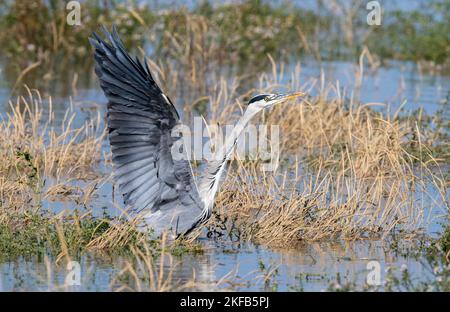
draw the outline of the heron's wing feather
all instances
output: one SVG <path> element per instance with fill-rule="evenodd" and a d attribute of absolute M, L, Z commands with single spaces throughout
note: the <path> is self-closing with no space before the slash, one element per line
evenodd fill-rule
<path fill-rule="evenodd" d="M 179 122 L 179 116 L 171 101 L 162 92 L 154 80 L 146 63 L 142 63 L 137 59 L 132 59 L 125 50 L 114 28 L 111 34 L 104 28 L 105 35 L 109 40 L 109 44 L 94 32 L 94 37 L 89 40 L 95 48 L 96 72 L 103 90 L 108 100 L 108 118 L 109 138 L 112 150 L 115 178 L 124 197 L 125 204 L 136 212 L 145 211 L 149 217 L 154 213 L 159 218 L 150 218 L 152 227 L 161 228 L 170 226 L 169 218 L 171 214 L 184 220 L 176 220 L 179 232 L 183 232 L 195 223 L 195 219 L 201 214 L 203 207 L 193 177 L 190 165 L 186 158 L 182 160 L 173 160 L 171 149 L 176 139 L 171 136 L 171 131 Z M 155 224 L 163 222 L 167 224 Z"/>

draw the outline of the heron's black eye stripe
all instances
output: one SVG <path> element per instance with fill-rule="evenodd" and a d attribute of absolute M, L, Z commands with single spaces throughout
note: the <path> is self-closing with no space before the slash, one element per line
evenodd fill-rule
<path fill-rule="evenodd" d="M 258 95 L 252 98 L 249 102 L 249 104 L 253 104 L 252 103 L 265 99 L 263 100 L 268 101 L 269 98 L 267 94 L 262 94 L 264 95 Z"/>

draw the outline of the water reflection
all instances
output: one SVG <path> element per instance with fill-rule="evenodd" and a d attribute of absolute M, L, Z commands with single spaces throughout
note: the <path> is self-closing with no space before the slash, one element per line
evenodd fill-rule
<path fill-rule="evenodd" d="M 287 250 L 273 250 L 253 245 L 235 246 L 214 243 L 206 240 L 204 254 L 198 255 L 188 254 L 175 258 L 174 265 L 164 265 L 165 275 L 170 269 L 173 273 L 173 283 L 181 283 L 195 280 L 194 290 L 202 291 L 223 290 L 257 291 L 264 290 L 293 291 L 291 290 L 320 291 L 326 290 L 331 283 L 335 282 L 337 273 L 344 279 L 364 286 L 369 271 L 366 265 L 371 261 L 379 261 L 381 269 L 381 280 L 385 281 L 388 267 L 406 267 L 411 274 L 423 280 L 432 279 L 432 272 L 419 260 L 394 254 L 385 242 L 379 241 L 332 243 L 314 243 Z M 127 259 L 122 257 L 107 260 L 90 256 L 84 256 L 79 260 L 81 265 L 81 286 L 68 286 L 64 284 L 67 273 L 63 260 L 57 267 L 52 260 L 42 261 L 27 261 L 20 259 L 0 265 L 0 284 L 3 291 L 24 290 L 45 291 L 49 290 L 66 291 L 106 291 L 118 289 L 117 275 L 124 266 Z M 271 267 L 277 270 L 269 278 L 269 283 L 265 280 Z M 141 286 L 141 290 L 151 290 L 144 282 Z M 262 264 L 267 271 L 261 270 Z"/>

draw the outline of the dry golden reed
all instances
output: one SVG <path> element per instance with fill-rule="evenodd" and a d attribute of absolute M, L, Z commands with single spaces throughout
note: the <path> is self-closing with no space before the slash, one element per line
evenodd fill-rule
<path fill-rule="evenodd" d="M 27 88 L 28 92 L 26 97 L 18 97 L 16 101 L 10 103 L 9 113 L 0 122 L 0 159 L 0 215 L 16 212 L 37 212 L 41 208 L 43 199 L 55 199 L 55 197 L 72 196 L 77 191 L 80 201 L 86 203 L 94 192 L 94 186 L 100 178 L 94 169 L 100 159 L 100 148 L 104 137 L 103 130 L 99 126 L 101 116 L 78 127 L 74 127 L 75 112 L 69 108 L 61 122 L 55 122 L 51 98 L 45 101 L 41 97 L 38 91 Z M 90 181 L 85 188 L 76 188 L 70 184 L 78 180 Z"/>
<path fill-rule="evenodd" d="M 376 111 L 371 106 L 339 92 L 339 86 L 325 85 L 316 81 L 298 82 L 301 66 L 295 67 L 289 83 L 281 83 L 285 68 L 269 57 L 273 71 L 259 76 L 257 85 L 244 94 L 239 93 L 240 78 L 230 81 L 223 77 L 208 84 L 208 97 L 200 91 L 192 91 L 192 98 L 206 99 L 207 105 L 204 116 L 206 123 L 223 125 L 237 119 L 243 111 L 246 99 L 251 93 L 297 90 L 318 91 L 316 96 L 309 96 L 301 104 L 287 103 L 263 113 L 255 122 L 280 126 L 281 154 L 277 171 L 264 173 L 259 170 L 260 161 L 233 161 L 228 172 L 228 176 L 217 197 L 215 214 L 207 226 L 213 232 L 225 232 L 243 239 L 252 239 L 270 245 L 289 245 L 304 240 L 380 238 L 398 232 L 413 235 L 424 230 L 431 210 L 437 207 L 448 209 L 447 185 L 440 160 L 433 157 L 427 138 L 413 119 L 403 119 Z M 78 200 L 87 204 L 97 184 L 102 182 L 95 179 L 96 173 L 92 168 L 101 156 L 100 146 L 104 137 L 102 130 L 97 127 L 98 121 L 93 121 L 80 128 L 72 128 L 73 116 L 68 113 L 58 132 L 51 126 L 52 114 L 47 114 L 49 122 L 43 122 L 43 102 L 37 92 L 29 90 L 28 99 L 20 98 L 11 108 L 12 113 L 0 124 L 5 135 L 1 150 L 3 158 L 8 160 L 0 165 L 0 194 L 3 206 L 34 207 L 44 197 L 57 200 L 79 193 Z M 112 222 L 106 232 L 89 242 L 87 248 L 101 250 L 138 242 L 145 245 L 145 235 L 137 234 L 135 222 L 121 222 L 129 218 Z M 156 78 L 166 85 L 174 75 L 170 70 L 151 63 Z M 82 179 L 92 180 L 86 189 L 80 190 L 66 182 Z M 185 120 L 192 116 L 196 100 L 184 106 Z M 47 185 L 43 193 L 42 177 L 52 177 L 53 184 Z M 182 94 L 176 93 L 176 102 Z"/>
<path fill-rule="evenodd" d="M 227 233 L 271 245 L 289 245 L 304 240 L 380 238 L 395 233 L 402 233 L 409 236 L 425 231 L 433 210 L 442 209 L 442 213 L 448 212 L 449 206 L 447 195 L 448 183 L 445 178 L 442 159 L 434 157 L 426 136 L 419 127 L 414 118 L 400 118 L 374 110 L 371 104 L 363 104 L 352 98 L 348 99 L 338 92 L 338 86 L 329 85 L 321 88 L 317 96 L 307 98 L 299 105 L 288 103 L 278 106 L 261 116 L 260 122 L 280 126 L 281 163 L 277 171 L 268 173 L 259 170 L 260 162 L 235 161 L 229 170 L 227 179 L 216 201 L 216 216 L 210 221 L 210 231 L 219 232 L 225 228 Z M 273 62 L 273 75 L 262 75 L 259 90 L 269 92 L 278 88 L 282 69 Z M 293 79 L 290 85 L 283 87 L 291 90 L 306 90 L 307 84 L 303 86 Z"/>

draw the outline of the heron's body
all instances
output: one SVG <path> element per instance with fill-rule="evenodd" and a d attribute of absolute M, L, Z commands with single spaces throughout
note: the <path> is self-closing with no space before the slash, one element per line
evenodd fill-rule
<path fill-rule="evenodd" d="M 219 188 L 220 178 L 224 172 L 227 161 L 239 136 L 252 117 L 262 109 L 289 97 L 277 95 L 261 95 L 252 99 L 246 111 L 227 140 L 217 161 L 209 162 L 206 170 L 197 182 L 194 178 L 188 158 L 174 160 L 171 153 L 172 145 L 180 138 L 171 136 L 173 128 L 180 123 L 179 115 L 167 95 L 163 93 L 154 80 L 146 63 L 142 64 L 138 59 L 132 59 L 125 50 L 115 30 L 110 34 L 105 28 L 104 33 L 111 43 L 108 44 L 96 34 L 90 40 L 95 49 L 96 71 L 101 86 L 108 100 L 108 118 L 109 139 L 112 151 L 115 179 L 123 196 L 127 208 L 141 217 L 141 228 L 152 228 L 157 235 L 169 230 L 174 235 L 186 234 L 209 218 L 212 210 L 215 196 Z"/>

